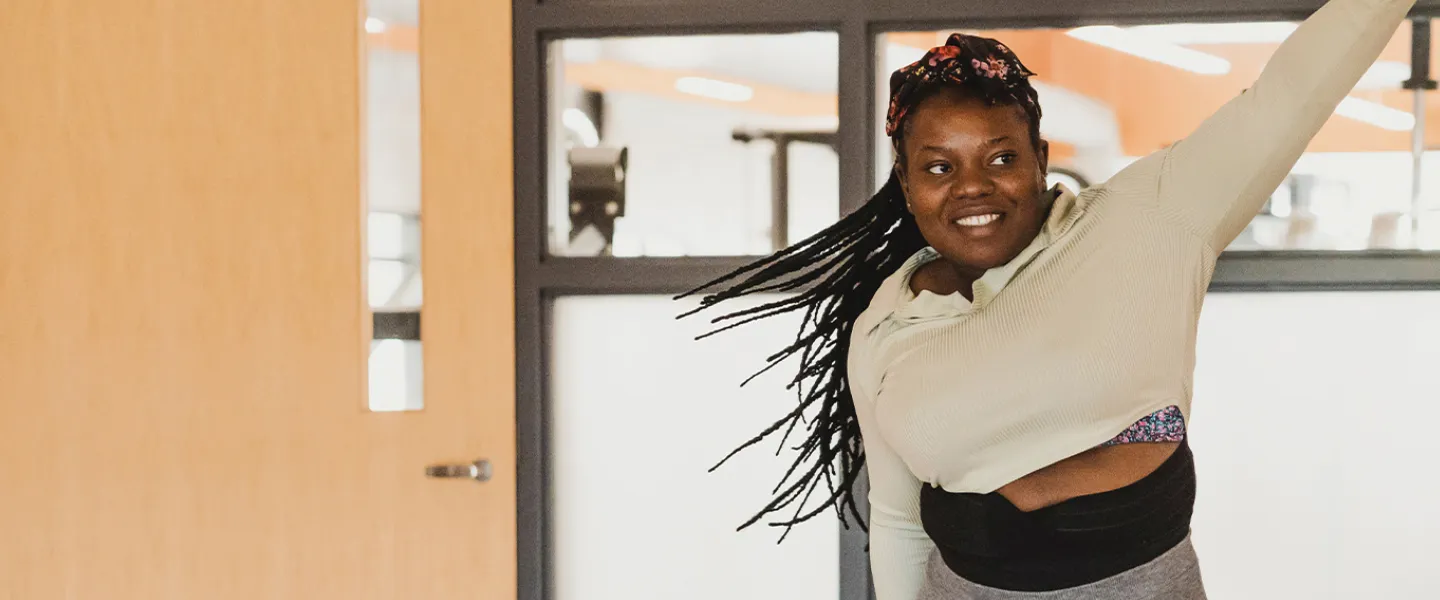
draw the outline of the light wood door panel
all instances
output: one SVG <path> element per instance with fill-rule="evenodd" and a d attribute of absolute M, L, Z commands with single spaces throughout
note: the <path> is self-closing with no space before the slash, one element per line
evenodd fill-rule
<path fill-rule="evenodd" d="M 354 0 L 207 2 L 7 0 L 0 7 L 0 320 L 0 599 L 498 599 L 514 597 L 513 355 L 509 2 L 427 1 L 423 17 L 427 409 L 421 413 L 371 414 L 365 408 L 368 315 L 362 291 L 360 7 Z M 425 480 L 425 464 L 482 457 L 496 461 L 496 479 L 486 484 Z"/>

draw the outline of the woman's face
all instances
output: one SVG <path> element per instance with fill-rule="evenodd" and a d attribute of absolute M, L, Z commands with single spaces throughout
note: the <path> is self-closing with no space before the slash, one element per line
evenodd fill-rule
<path fill-rule="evenodd" d="M 986 270 L 1007 264 L 1034 240 L 1045 220 L 1048 203 L 1042 202 L 1048 159 L 1048 144 L 1033 145 L 1025 112 L 1018 106 L 993 105 L 945 89 L 922 101 L 910 114 L 903 140 L 904 161 L 898 172 L 907 201 L 925 240 L 944 258 L 977 277 Z"/>

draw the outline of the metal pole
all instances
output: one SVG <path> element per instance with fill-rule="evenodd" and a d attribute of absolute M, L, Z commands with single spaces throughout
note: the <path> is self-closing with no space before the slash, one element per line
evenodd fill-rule
<path fill-rule="evenodd" d="M 792 142 L 811 143 L 829 146 L 838 153 L 838 134 L 832 131 L 775 131 L 761 130 L 751 131 L 737 130 L 732 133 L 732 139 L 744 143 L 749 143 L 759 139 L 768 139 L 774 143 L 774 151 L 771 162 L 772 170 L 772 246 L 774 251 L 779 251 L 789 246 L 788 237 L 789 213 L 788 180 L 789 171 L 788 150 Z"/>
<path fill-rule="evenodd" d="M 1422 179 L 1423 157 L 1425 152 L 1426 116 L 1426 93 L 1437 89 L 1437 82 L 1431 78 L 1431 20 L 1425 17 L 1419 17 L 1412 20 L 1412 78 L 1404 83 L 1403 88 L 1413 90 L 1415 126 L 1412 131 L 1412 195 L 1410 213 L 1411 235 L 1411 247 L 1419 247 L 1420 238 L 1420 224 L 1424 209 L 1422 198 Z"/>
<path fill-rule="evenodd" d="M 774 143 L 774 156 L 772 162 L 772 244 L 774 250 L 778 251 L 788 247 L 789 201 L 788 196 L 788 176 L 789 172 L 788 151 L 790 140 L 787 135 L 777 135 L 773 137 Z"/>
<path fill-rule="evenodd" d="M 1420 229 L 1421 219 L 1424 209 L 1422 198 L 1422 178 L 1423 158 L 1425 150 L 1426 116 L 1425 90 L 1417 89 L 1413 91 L 1414 103 L 1414 111 L 1416 124 L 1412 134 L 1412 196 L 1410 213 L 1411 235 L 1411 247 L 1418 247 L 1420 239 Z"/>

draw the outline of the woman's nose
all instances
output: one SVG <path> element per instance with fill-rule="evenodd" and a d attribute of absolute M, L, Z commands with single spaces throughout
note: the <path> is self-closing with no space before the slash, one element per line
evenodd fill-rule
<path fill-rule="evenodd" d="M 958 174 L 956 182 L 952 189 L 952 193 L 957 197 L 966 198 L 982 197 L 995 193 L 995 181 L 985 169 L 968 169 Z"/>

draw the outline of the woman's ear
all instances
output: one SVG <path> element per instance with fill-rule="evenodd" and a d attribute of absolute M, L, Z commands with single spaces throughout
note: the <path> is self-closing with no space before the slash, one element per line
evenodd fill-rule
<path fill-rule="evenodd" d="M 905 172 L 901 165 L 898 162 L 892 166 L 892 171 L 898 182 L 905 201 L 907 211 L 914 212 L 911 209 L 908 182 Z"/>

